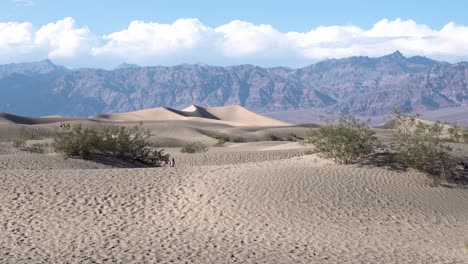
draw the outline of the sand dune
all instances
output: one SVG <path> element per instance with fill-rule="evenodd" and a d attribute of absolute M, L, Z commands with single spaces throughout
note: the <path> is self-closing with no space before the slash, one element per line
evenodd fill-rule
<path fill-rule="evenodd" d="M 173 122 L 178 121 L 189 122 L 196 122 L 195 127 L 205 126 L 205 124 L 216 124 L 234 127 L 244 127 L 248 126 L 263 127 L 267 127 L 288 126 L 289 124 L 257 114 L 239 106 L 205 108 L 193 105 L 183 110 L 178 110 L 166 107 L 155 108 L 123 113 L 107 113 L 95 115 L 88 118 L 55 116 L 39 117 L 31 117 L 15 115 L 7 113 L 0 113 L 0 124 L 35 125 L 44 125 L 65 122 L 77 122 L 85 124 L 90 122 L 115 123 L 123 124 L 126 123 L 133 123 L 142 121 L 147 122 Z"/>
<path fill-rule="evenodd" d="M 284 122 L 272 119 L 252 112 L 242 107 L 238 106 L 214 107 L 206 108 L 193 105 L 182 110 L 177 110 L 165 107 L 159 108 L 147 109 L 133 112 L 123 113 L 102 114 L 90 117 L 91 119 L 96 120 L 123 121 L 151 121 L 174 120 L 192 120 L 210 122 L 217 122 L 231 125 L 246 126 L 285 126 L 290 124 Z"/>
<path fill-rule="evenodd" d="M 240 124 L 244 125 L 257 126 L 283 126 L 290 125 L 288 123 L 270 118 L 257 114 L 239 106 L 227 106 L 223 107 L 210 107 L 204 108 L 206 111 L 222 120 Z"/>
<path fill-rule="evenodd" d="M 80 118 L 66 117 L 58 116 L 36 117 L 29 117 L 17 115 L 15 115 L 7 113 L 0 113 L 0 123 L 7 123 L 22 124 L 26 125 L 45 124 L 61 122 L 85 120 L 84 118 Z"/>
<path fill-rule="evenodd" d="M 133 121 L 166 120 L 185 120 L 184 116 L 182 116 L 176 113 L 169 108 L 159 107 L 161 108 L 155 108 L 136 111 L 132 112 L 122 113 L 117 113 L 101 114 L 93 116 L 89 118 L 95 120 L 116 121 Z"/>

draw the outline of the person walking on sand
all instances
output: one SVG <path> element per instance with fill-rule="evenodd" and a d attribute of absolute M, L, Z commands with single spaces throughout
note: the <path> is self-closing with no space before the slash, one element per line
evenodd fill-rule
<path fill-rule="evenodd" d="M 176 159 L 172 158 L 169 163 L 170 168 L 171 167 L 175 167 L 175 160 Z"/>

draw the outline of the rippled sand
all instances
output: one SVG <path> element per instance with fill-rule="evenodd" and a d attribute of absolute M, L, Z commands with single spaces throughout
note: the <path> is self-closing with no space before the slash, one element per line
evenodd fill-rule
<path fill-rule="evenodd" d="M 87 161 L 68 159 L 50 155 L 12 153 L 4 150 L 0 157 L 0 263 L 468 263 L 468 251 L 463 243 L 468 239 L 468 190 L 442 187 L 433 188 L 425 185 L 424 176 L 414 171 L 400 172 L 365 166 L 337 166 L 314 155 L 300 156 L 301 150 L 270 146 L 265 150 L 255 149 L 245 144 L 245 148 L 227 148 L 194 155 L 176 155 L 179 167 L 170 168 L 119 169 Z"/>

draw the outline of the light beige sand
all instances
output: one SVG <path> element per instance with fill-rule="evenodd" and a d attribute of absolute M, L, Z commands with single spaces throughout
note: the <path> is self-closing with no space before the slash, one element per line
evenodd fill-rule
<path fill-rule="evenodd" d="M 152 141 L 175 147 L 165 149 L 176 159 L 176 168 L 119 169 L 122 164 L 104 160 L 100 163 L 75 159 L 65 159 L 55 154 L 36 154 L 13 149 L 10 143 L 2 142 L 26 133 L 41 142 L 59 128 L 60 123 L 40 118 L 36 120 L 7 118 L 0 125 L 0 263 L 468 263 L 468 250 L 463 243 L 468 242 L 468 189 L 440 187 L 434 188 L 425 185 L 425 175 L 414 171 L 401 172 L 367 166 L 338 166 L 314 155 L 304 156 L 308 149 L 296 142 L 266 142 L 228 143 L 223 147 L 211 147 L 217 140 L 209 136 L 210 132 L 256 140 L 269 133 L 282 136 L 293 133 L 302 138 L 310 128 L 289 126 L 265 121 L 260 128 L 235 121 L 245 116 L 241 110 L 192 107 L 183 111 L 144 110 L 141 114 L 121 114 L 127 121 L 119 121 L 120 115 L 101 116 L 102 120 L 70 119 L 66 123 L 80 123 L 84 126 L 98 128 L 114 124 L 131 126 L 148 113 L 183 116 L 178 121 L 165 117 L 160 120 L 145 119 L 143 126 L 152 131 Z M 196 154 L 180 154 L 180 146 L 191 141 L 201 141 L 211 146 L 208 152 Z M 388 138 L 389 129 L 376 129 L 379 137 Z M 467 149 L 458 144 L 459 154 L 466 157 Z"/>
<path fill-rule="evenodd" d="M 38 124 L 44 124 L 60 122 L 71 121 L 79 121 L 86 120 L 86 118 L 67 117 L 57 116 L 34 117 L 30 117 L 10 114 L 8 113 L 0 113 L 0 124 L 2 123 L 19 124 L 29 125 Z"/>
<path fill-rule="evenodd" d="M 233 147 L 215 148 L 204 154 L 186 155 L 178 154 L 176 168 L 132 169 L 111 169 L 85 161 L 67 160 L 51 155 L 16 153 L 3 144 L 0 164 L 6 164 L 0 171 L 0 263 L 346 263 L 467 263 L 468 253 L 463 241 L 468 238 L 468 190 L 425 186 L 423 175 L 413 171 L 401 173 L 379 168 L 352 166 L 338 166 L 316 156 L 285 157 L 283 152 L 291 154 L 301 150 L 290 143 L 276 142 L 237 144 Z M 28 163 L 49 164 L 49 167 L 22 165 L 10 167 L 17 161 L 27 159 Z"/>
<path fill-rule="evenodd" d="M 193 105 L 183 110 L 177 110 L 166 107 L 147 109 L 133 112 L 123 113 L 118 113 L 102 114 L 90 117 L 91 120 L 106 121 L 119 121 L 121 122 L 136 121 L 189 120 L 203 122 L 210 122 L 233 125 L 240 126 L 285 126 L 290 124 L 270 118 L 257 114 L 239 106 L 213 107 L 205 108 Z"/>
<path fill-rule="evenodd" d="M 398 125 L 397 123 L 397 119 L 393 119 L 377 126 L 376 127 L 376 128 L 387 129 L 396 129 Z M 417 123 L 421 123 L 427 125 L 433 125 L 437 122 L 422 119 L 416 118 L 415 121 Z M 451 125 L 443 124 L 442 125 L 443 129 L 447 130 L 450 126 Z"/>
<path fill-rule="evenodd" d="M 124 113 L 120 113 L 100 114 L 89 118 L 96 120 L 121 121 L 137 121 L 160 120 L 185 120 L 185 117 L 176 113 L 167 108 L 160 107 L 162 108 L 157 108 L 141 110 L 132 112 Z"/>
<path fill-rule="evenodd" d="M 210 107 L 204 108 L 206 111 L 222 120 L 240 124 L 242 125 L 259 126 L 285 126 L 291 124 L 277 120 L 260 115 L 250 111 L 242 107 L 238 106 L 226 106 L 224 107 Z"/>

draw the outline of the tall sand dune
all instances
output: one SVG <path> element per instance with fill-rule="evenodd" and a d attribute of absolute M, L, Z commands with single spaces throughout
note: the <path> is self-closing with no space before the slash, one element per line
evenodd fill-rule
<path fill-rule="evenodd" d="M 250 126 L 286 126 L 291 124 L 263 116 L 248 110 L 242 107 L 238 106 L 226 106 L 224 107 L 208 107 L 204 108 L 206 111 L 222 120 L 240 124 Z"/>
<path fill-rule="evenodd" d="M 205 122 L 217 122 L 237 126 L 285 126 L 290 124 L 270 118 L 257 114 L 239 106 L 213 107 L 202 107 L 193 105 L 182 110 L 178 110 L 166 107 L 148 109 L 124 113 L 118 113 L 100 114 L 89 118 L 94 120 L 111 121 L 158 121 L 181 120 L 191 120 Z"/>

